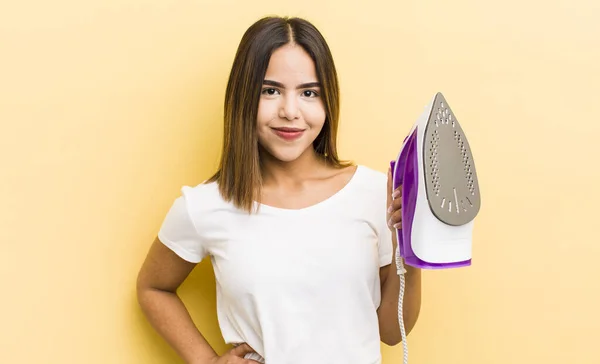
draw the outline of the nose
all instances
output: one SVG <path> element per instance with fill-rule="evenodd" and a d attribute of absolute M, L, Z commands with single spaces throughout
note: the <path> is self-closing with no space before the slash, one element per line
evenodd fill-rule
<path fill-rule="evenodd" d="M 299 110 L 298 101 L 294 95 L 287 95 L 287 97 L 283 98 L 282 104 L 279 111 L 279 117 L 288 119 L 289 120 L 293 120 L 298 118 Z"/>

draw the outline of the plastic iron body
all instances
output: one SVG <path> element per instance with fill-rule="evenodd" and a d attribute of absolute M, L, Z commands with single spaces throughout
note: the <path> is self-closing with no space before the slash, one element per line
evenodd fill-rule
<path fill-rule="evenodd" d="M 481 201 L 478 180 L 473 156 L 465 134 L 447 101 L 441 93 L 437 93 L 430 101 L 408 134 L 396 159 L 390 163 L 392 172 L 393 188 L 402 187 L 402 216 L 402 228 L 396 230 L 399 252 L 405 264 L 418 268 L 431 269 L 456 268 L 471 265 L 472 253 L 472 238 L 474 219 L 479 212 Z"/>

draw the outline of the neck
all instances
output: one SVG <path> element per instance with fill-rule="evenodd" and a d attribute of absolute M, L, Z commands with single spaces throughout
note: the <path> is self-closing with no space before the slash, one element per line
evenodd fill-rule
<path fill-rule="evenodd" d="M 324 160 L 315 152 L 313 148 L 308 148 L 300 157 L 293 161 L 289 162 L 284 162 L 276 159 L 267 152 L 263 150 L 261 154 L 261 168 L 263 181 L 263 185 L 299 184 L 308 179 L 312 178 L 318 173 L 324 170 L 327 166 Z"/>

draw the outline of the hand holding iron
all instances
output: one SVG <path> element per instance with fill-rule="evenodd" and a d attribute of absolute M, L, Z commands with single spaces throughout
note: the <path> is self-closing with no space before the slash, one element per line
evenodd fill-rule
<path fill-rule="evenodd" d="M 388 169 L 387 186 L 387 208 L 388 208 L 387 212 L 388 226 L 393 233 L 395 229 L 402 229 L 402 199 L 400 198 L 402 195 L 402 186 L 400 186 L 394 191 L 392 191 L 392 176 L 391 169 Z"/>

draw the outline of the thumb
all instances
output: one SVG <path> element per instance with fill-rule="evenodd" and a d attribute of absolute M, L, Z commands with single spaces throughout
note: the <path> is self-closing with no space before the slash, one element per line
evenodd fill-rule
<path fill-rule="evenodd" d="M 231 354 L 238 357 L 243 358 L 246 354 L 255 352 L 248 344 L 244 343 L 236 347 L 231 350 Z"/>

